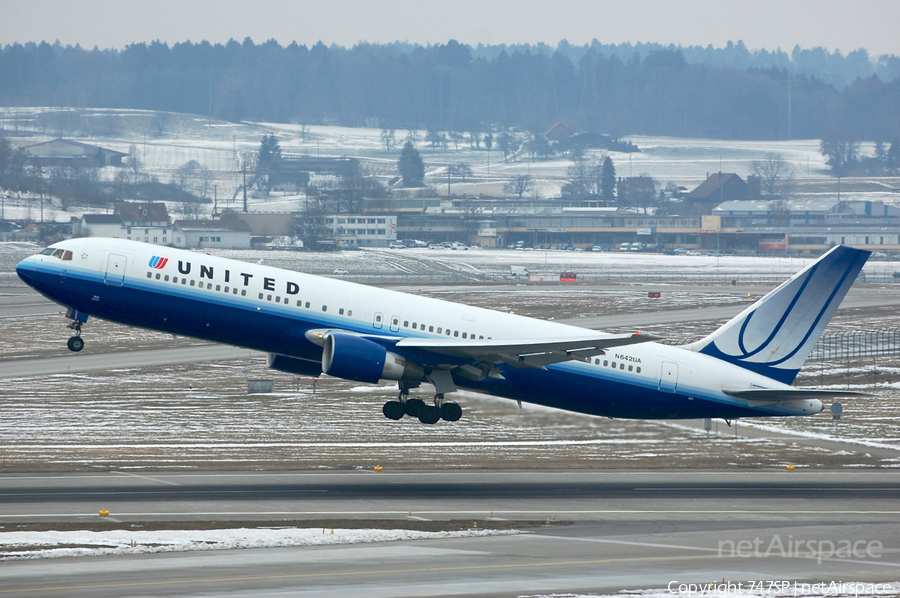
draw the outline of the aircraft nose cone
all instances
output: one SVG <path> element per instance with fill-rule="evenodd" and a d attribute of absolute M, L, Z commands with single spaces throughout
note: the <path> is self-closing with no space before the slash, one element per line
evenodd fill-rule
<path fill-rule="evenodd" d="M 33 262 L 31 258 L 27 258 L 18 264 L 16 268 L 17 275 L 28 285 L 33 285 L 35 270 Z"/>

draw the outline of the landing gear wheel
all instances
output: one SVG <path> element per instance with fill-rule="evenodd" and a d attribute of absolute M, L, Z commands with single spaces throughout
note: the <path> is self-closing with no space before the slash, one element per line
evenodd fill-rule
<path fill-rule="evenodd" d="M 74 336 L 69 338 L 67 342 L 67 346 L 70 351 L 77 352 L 82 350 L 84 346 L 84 340 L 79 336 Z"/>
<path fill-rule="evenodd" d="M 432 425 L 438 422 L 441 418 L 441 409 L 434 406 L 424 406 L 418 417 L 420 421 L 425 424 Z"/>
<path fill-rule="evenodd" d="M 424 401 L 417 399 L 413 398 L 406 401 L 405 409 L 405 413 L 413 417 L 419 417 L 422 412 L 426 407 Z"/>
<path fill-rule="evenodd" d="M 462 409 L 457 403 L 443 403 L 440 409 L 440 415 L 443 420 L 450 422 L 458 421 L 462 415 Z"/>
<path fill-rule="evenodd" d="M 385 417 L 394 420 L 400 420 L 405 414 L 405 406 L 400 401 L 387 401 L 383 407 L 383 413 Z"/>

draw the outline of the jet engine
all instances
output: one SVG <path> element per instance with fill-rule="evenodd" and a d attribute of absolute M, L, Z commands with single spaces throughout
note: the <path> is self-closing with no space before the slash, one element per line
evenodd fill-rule
<path fill-rule="evenodd" d="M 421 380 L 424 375 L 422 366 L 386 349 L 384 346 L 365 338 L 348 334 L 330 334 L 325 335 L 322 362 L 322 371 L 332 376 L 368 383 L 377 383 L 380 379 L 393 380 Z"/>

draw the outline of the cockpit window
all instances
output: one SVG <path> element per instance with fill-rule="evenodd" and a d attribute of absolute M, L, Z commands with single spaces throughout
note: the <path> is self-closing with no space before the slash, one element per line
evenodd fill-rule
<path fill-rule="evenodd" d="M 71 261 L 73 258 L 73 253 L 69 250 L 65 250 L 61 248 L 47 248 L 41 252 L 41 255 L 50 255 L 64 261 Z"/>

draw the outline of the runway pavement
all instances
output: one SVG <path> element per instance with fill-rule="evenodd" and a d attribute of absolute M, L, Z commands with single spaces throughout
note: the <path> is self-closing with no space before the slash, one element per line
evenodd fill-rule
<path fill-rule="evenodd" d="M 0 567 L 0 594 L 37 596 L 206 595 L 249 596 L 268 591 L 303 596 L 511 596 L 571 592 L 617 592 L 622 589 L 665 588 L 671 582 L 691 582 L 767 580 L 816 583 L 835 581 L 894 581 L 900 577 L 900 508 L 895 498 L 900 490 L 900 471 L 444 471 L 386 472 L 134 473 L 0 476 L 0 519 L 4 526 L 27 521 L 99 521 L 98 508 L 110 508 L 112 520 L 124 523 L 209 520 L 256 521 L 276 526 L 288 520 L 341 518 L 361 521 L 415 519 L 488 521 L 491 510 L 495 518 L 533 521 L 539 524 L 520 535 L 412 541 L 373 545 L 280 548 L 206 553 L 145 555 L 3 563 Z M 857 544 L 857 553 L 842 556 L 827 548 L 845 539 Z M 555 515 L 557 524 L 544 524 Z"/>

